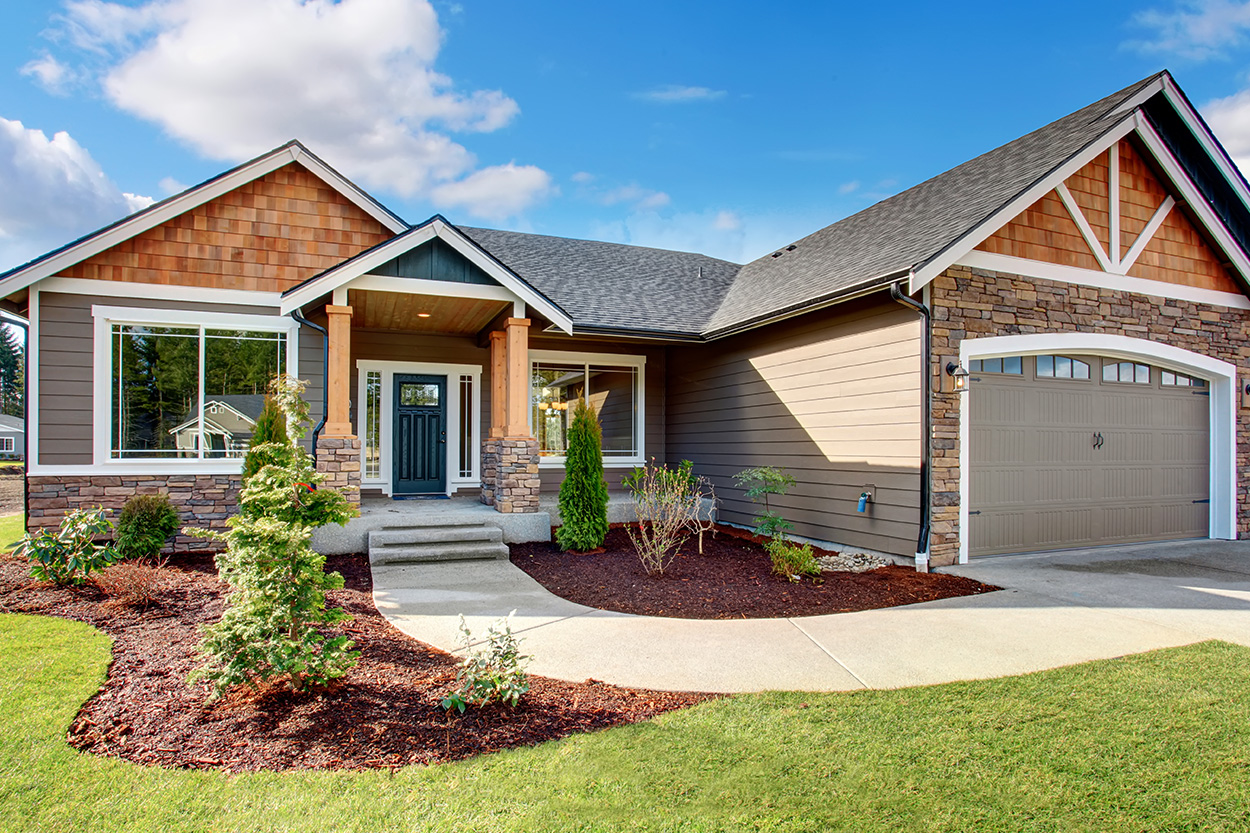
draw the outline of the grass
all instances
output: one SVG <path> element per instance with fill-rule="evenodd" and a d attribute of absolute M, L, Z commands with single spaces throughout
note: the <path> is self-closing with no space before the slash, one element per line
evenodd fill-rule
<path fill-rule="evenodd" d="M 65 730 L 80 705 L 103 681 L 109 658 L 109 638 L 82 623 L 0 614 L 0 831 L 335 831 L 850 830 L 1053 831 L 1246 830 L 1250 816 L 1250 648 L 1214 642 L 1001 680 L 892 691 L 821 695 L 789 693 L 742 696 L 702 705 L 649 722 L 448 765 L 396 772 L 248 774 L 164 770 L 77 753 L 65 743 Z"/>
<path fill-rule="evenodd" d="M 0 552 L 10 552 L 25 533 L 25 514 L 20 512 L 13 514 L 0 516 Z"/>

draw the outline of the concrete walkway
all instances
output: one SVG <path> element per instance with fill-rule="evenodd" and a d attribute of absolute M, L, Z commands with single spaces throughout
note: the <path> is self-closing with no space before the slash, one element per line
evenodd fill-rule
<path fill-rule="evenodd" d="M 1006 588 L 1001 592 L 873 611 L 784 619 L 705 621 L 634 616 L 584 607 L 553 596 L 510 562 L 451 562 L 374 568 L 376 606 L 397 628 L 419 640 L 451 652 L 459 649 L 458 616 L 463 613 L 475 636 L 484 634 L 486 624 L 516 608 L 513 626 L 533 660 L 530 672 L 575 681 L 591 678 L 630 687 L 725 692 L 768 690 L 842 690 L 895 687 L 1010 675 L 1216 638 L 1250 645 L 1250 542 L 1197 541 L 1075 551 L 1050 555 L 991 558 L 944 570 Z"/>

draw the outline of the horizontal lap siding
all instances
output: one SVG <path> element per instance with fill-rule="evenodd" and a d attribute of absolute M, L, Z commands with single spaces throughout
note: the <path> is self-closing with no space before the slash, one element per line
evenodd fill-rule
<path fill-rule="evenodd" d="M 780 465 L 798 481 L 789 495 L 769 500 L 775 510 L 794 524 L 797 535 L 906 555 L 914 554 L 919 509 L 920 409 L 920 327 L 917 315 L 892 302 L 867 298 L 707 345 L 669 348 L 666 421 L 668 462 L 691 459 L 696 472 L 709 477 L 717 488 L 723 520 L 748 526 L 757 509 L 734 484 L 732 475 L 750 466 Z M 860 491 L 869 483 L 875 486 L 875 501 L 866 515 L 855 512 Z"/>
<path fill-rule="evenodd" d="M 90 465 L 93 461 L 93 373 L 94 321 L 90 310 L 93 305 L 119 306 L 152 309 L 188 310 L 253 315 L 277 312 L 270 309 L 239 305 L 194 304 L 167 300 L 119 298 L 57 293 L 40 293 L 38 319 L 39 363 L 38 423 L 39 427 L 38 460 L 39 465 Z M 307 367 L 319 384 L 321 362 L 319 352 L 314 364 Z M 301 343 L 301 376 L 306 379 L 304 360 L 307 351 Z M 316 401 L 320 398 L 319 388 L 309 395 Z M 95 427 L 107 431 L 108 425 Z"/>

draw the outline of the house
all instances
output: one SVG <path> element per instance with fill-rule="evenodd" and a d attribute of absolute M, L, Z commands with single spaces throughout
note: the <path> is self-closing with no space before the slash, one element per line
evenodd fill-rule
<path fill-rule="evenodd" d="M 919 568 L 987 554 L 1190 537 L 1235 538 L 1250 531 L 1250 434 L 1243 364 L 1250 355 L 1250 188 L 1171 76 L 1164 71 L 743 266 L 696 254 L 455 225 L 440 215 L 411 227 L 295 141 L 1 276 L 0 297 L 31 321 L 29 524 L 51 524 L 69 507 L 121 500 L 132 491 L 167 491 L 189 519 L 221 524 L 240 484 L 237 448 L 252 413 L 231 403 L 281 368 L 309 381 L 318 466 L 351 495 L 473 494 L 502 513 L 530 513 L 560 483 L 569 404 L 585 395 L 600 410 L 609 487 L 644 460 L 691 461 L 719 487 L 724 520 L 747 524 L 754 511 L 730 477 L 750 465 L 783 465 L 799 482 L 775 507 L 807 537 L 915 557 Z"/>
<path fill-rule="evenodd" d="M 202 441 L 208 457 L 241 458 L 246 455 L 256 423 L 264 406 L 264 394 L 237 394 L 233 395 L 218 395 L 205 399 L 202 413 L 197 406 L 186 414 L 186 418 L 178 425 L 167 430 L 174 437 L 174 447 L 178 449 L 183 457 L 198 457 L 198 450 Z"/>
<path fill-rule="evenodd" d="M 7 415 L 0 415 L 0 459 L 24 459 L 25 445 L 25 424 L 23 418 Z"/>

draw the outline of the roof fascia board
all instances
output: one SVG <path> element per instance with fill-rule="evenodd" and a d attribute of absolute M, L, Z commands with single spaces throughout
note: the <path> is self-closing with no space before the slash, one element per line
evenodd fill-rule
<path fill-rule="evenodd" d="M 1124 117 L 1085 147 L 989 216 L 979 224 L 914 271 L 909 281 L 909 294 L 914 294 L 1047 193 L 1052 190 L 1134 129 L 1136 122 L 1135 114 Z"/>
<path fill-rule="evenodd" d="M 1243 176 L 1199 114 L 1195 111 L 1185 95 L 1176 86 L 1169 76 L 1162 88 L 1165 97 L 1182 118 L 1210 156 L 1246 206 L 1250 211 L 1250 190 Z"/>
<path fill-rule="evenodd" d="M 335 189 L 339 193 L 391 231 L 397 234 L 410 228 L 407 224 L 311 152 L 297 144 L 292 147 L 293 160 Z"/>
<path fill-rule="evenodd" d="M 898 271 L 875 277 L 808 304 L 804 304 L 748 321 L 723 327 L 713 331 L 705 331 L 702 338 L 706 341 L 714 341 L 809 313 L 885 290 L 895 281 L 909 277 L 910 273 L 906 271 Z"/>
<path fill-rule="evenodd" d="M 1108 115 L 1131 112 L 1135 110 L 1155 95 L 1166 90 L 1168 77 L 1165 73 L 1160 76 L 1134 95 L 1123 101 L 1111 111 Z"/>
<path fill-rule="evenodd" d="M 1180 164 L 1174 158 L 1163 141 L 1146 118 L 1138 113 L 1136 118 L 1138 134 L 1181 194 L 1185 204 L 1196 216 L 1224 252 L 1238 272 L 1245 286 L 1250 286 L 1250 259 L 1228 232 L 1223 223 L 1210 207 L 1201 193 Z"/>

